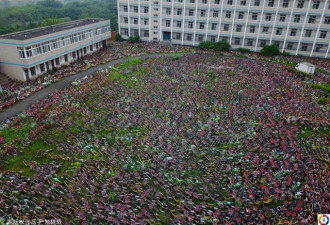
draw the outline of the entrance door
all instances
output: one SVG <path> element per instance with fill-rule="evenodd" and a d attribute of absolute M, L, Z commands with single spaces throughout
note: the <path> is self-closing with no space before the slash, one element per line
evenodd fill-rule
<path fill-rule="evenodd" d="M 46 70 L 49 71 L 50 70 L 49 66 L 49 62 L 46 62 Z"/>
<path fill-rule="evenodd" d="M 105 48 L 106 48 L 106 40 L 103 40 L 102 43 L 102 47 Z"/>
<path fill-rule="evenodd" d="M 51 64 L 53 69 L 55 68 L 55 65 L 54 60 L 51 60 Z"/>
<path fill-rule="evenodd" d="M 171 40 L 171 32 L 165 32 L 164 30 L 163 35 L 163 39 L 164 41 Z"/>

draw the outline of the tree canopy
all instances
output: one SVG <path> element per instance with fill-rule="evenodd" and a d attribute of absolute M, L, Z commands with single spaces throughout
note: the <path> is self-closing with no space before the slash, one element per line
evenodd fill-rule
<path fill-rule="evenodd" d="M 47 25 L 51 23 L 52 24 L 60 23 L 66 21 L 87 18 L 96 18 L 111 19 L 111 29 L 116 30 L 118 26 L 117 23 L 117 4 L 115 0 L 94 0 L 70 1 L 66 4 L 64 4 L 60 1 L 56 0 L 44 0 L 36 3 L 23 6 L 11 6 L 4 8 L 0 8 L 0 35 L 19 31 L 38 27 Z M 5 1 L 1 1 L 0 3 L 5 3 Z"/>

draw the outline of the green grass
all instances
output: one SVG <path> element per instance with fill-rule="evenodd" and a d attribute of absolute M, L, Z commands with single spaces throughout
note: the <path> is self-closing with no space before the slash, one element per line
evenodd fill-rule
<path fill-rule="evenodd" d="M 329 72 L 325 70 L 320 68 L 316 68 L 315 71 L 321 73 L 325 74 L 326 75 L 330 75 L 330 72 Z"/>
<path fill-rule="evenodd" d="M 330 126 L 326 126 L 325 128 L 321 129 L 319 129 L 315 131 L 310 128 L 301 128 L 299 133 L 298 136 L 298 137 L 303 138 L 307 138 L 309 137 L 321 135 L 328 136 L 328 135 L 330 131 Z"/>
<path fill-rule="evenodd" d="M 327 93 L 328 95 L 330 92 L 330 84 L 328 83 L 324 83 L 320 84 L 312 84 L 312 87 L 318 89 L 319 89 Z"/>

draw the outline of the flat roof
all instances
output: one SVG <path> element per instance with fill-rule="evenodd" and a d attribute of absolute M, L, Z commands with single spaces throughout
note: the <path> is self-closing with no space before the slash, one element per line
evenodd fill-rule
<path fill-rule="evenodd" d="M 105 21 L 104 19 L 92 18 L 87 18 L 89 19 L 76 20 L 54 25 L 44 27 L 33 29 L 23 31 L 4 35 L 0 36 L 0 38 L 6 39 L 19 40 L 25 40 L 34 38 L 46 35 L 63 31 L 79 27 L 96 23 L 103 21 Z"/>

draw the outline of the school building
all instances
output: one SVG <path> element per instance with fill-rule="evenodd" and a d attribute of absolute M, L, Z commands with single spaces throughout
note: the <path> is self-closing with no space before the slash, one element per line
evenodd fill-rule
<path fill-rule="evenodd" d="M 86 55 L 90 54 L 106 46 L 106 40 L 111 38 L 110 21 L 101 19 L 91 18 L 65 22 L 60 24 L 13 33 L 0 36 L 0 71 L 12 79 L 17 80 L 26 81 L 37 77 L 53 69 L 77 60 Z"/>
<path fill-rule="evenodd" d="M 224 40 L 228 41 L 234 48 L 244 47 L 254 51 L 260 51 L 264 45 L 277 44 L 280 49 L 294 55 L 329 58 L 330 44 L 330 0 L 118 0 L 118 14 L 119 32 L 125 38 L 138 35 L 144 41 L 169 41 L 174 44 L 189 45 L 197 46 L 201 41 L 209 40 L 213 42 Z"/>

